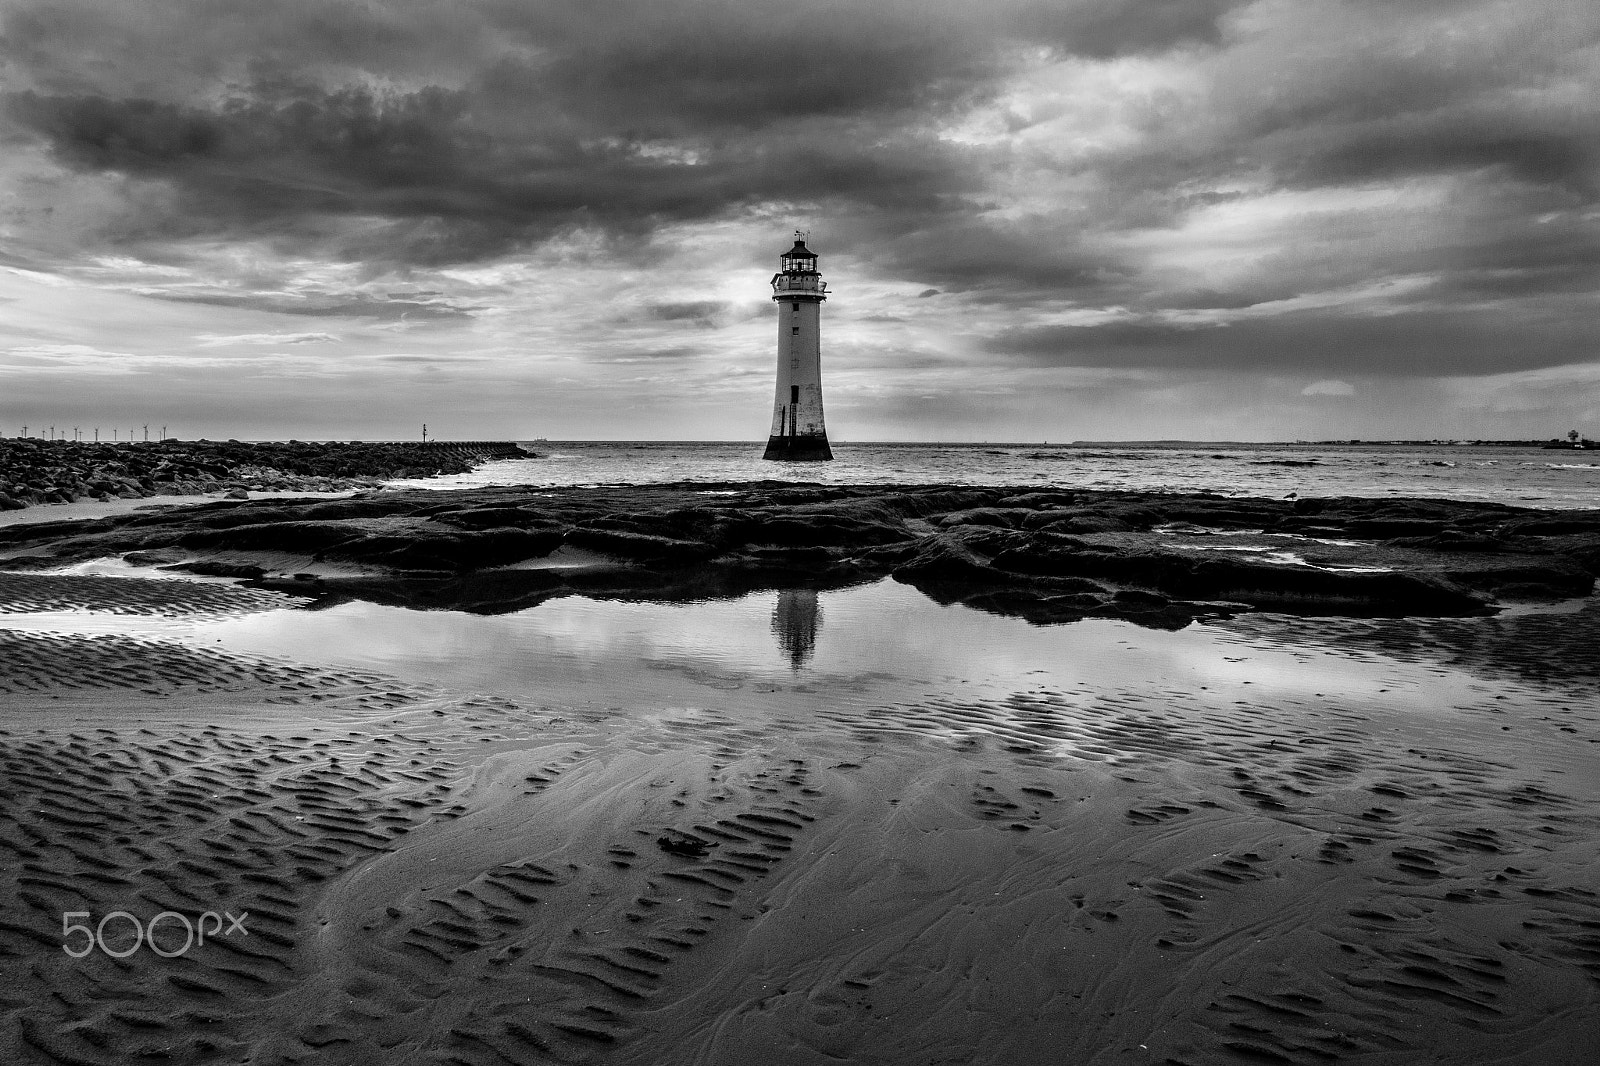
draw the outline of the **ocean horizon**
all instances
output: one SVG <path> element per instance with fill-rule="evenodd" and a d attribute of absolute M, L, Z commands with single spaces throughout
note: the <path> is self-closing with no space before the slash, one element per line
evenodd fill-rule
<path fill-rule="evenodd" d="M 396 486 L 439 489 L 502 486 L 557 487 L 697 481 L 724 483 L 778 481 L 840 485 L 937 484 L 1175 492 L 1206 492 L 1258 496 L 1332 496 L 1449 498 L 1541 508 L 1600 508 L 1600 456 L 1586 451 L 1546 451 L 1537 447 L 1494 444 L 1168 442 L 1000 443 L 836 442 L 834 461 L 787 463 L 762 460 L 760 442 L 524 440 L 537 454 L 527 459 L 492 461 L 466 474 L 389 482 Z"/>

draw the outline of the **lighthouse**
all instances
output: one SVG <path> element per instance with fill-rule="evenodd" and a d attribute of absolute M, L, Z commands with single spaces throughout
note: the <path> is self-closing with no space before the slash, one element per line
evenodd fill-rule
<path fill-rule="evenodd" d="M 764 460 L 817 461 L 833 459 L 825 431 L 820 374 L 820 309 L 828 291 L 817 269 L 817 256 L 805 246 L 805 234 L 797 230 L 794 246 L 782 255 L 780 271 L 772 277 L 773 300 L 777 306 L 778 334 L 776 384 L 773 418 Z"/>

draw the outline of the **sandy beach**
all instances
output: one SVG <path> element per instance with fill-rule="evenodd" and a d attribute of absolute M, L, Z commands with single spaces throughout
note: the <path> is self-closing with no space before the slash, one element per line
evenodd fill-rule
<path fill-rule="evenodd" d="M 9 539 L 0 596 L 0 1061 L 23 1063 L 1252 1063 L 1579 1063 L 1600 1060 L 1600 710 L 1595 598 L 1552 590 L 1578 543 L 1515 544 L 1515 577 L 1455 554 L 1427 594 L 1451 616 L 1343 594 L 1292 615 L 1197 584 L 1210 570 L 1173 571 L 1140 596 L 1110 558 L 1207 555 L 1166 542 L 1200 537 L 1193 509 L 1094 533 L 1081 513 L 1075 558 L 1095 560 L 1102 577 L 1034 574 L 1031 587 L 1073 600 L 1078 620 L 1049 619 L 997 576 L 1043 549 L 960 534 L 957 572 L 928 566 L 938 530 L 1014 528 L 965 498 L 904 521 L 882 497 L 832 510 L 838 550 L 811 551 L 809 588 L 758 548 L 803 519 L 826 531 L 813 500 L 765 501 L 772 529 L 711 559 L 625 531 L 612 496 L 565 497 L 540 512 L 579 524 L 503 574 L 527 599 L 485 610 L 486 571 L 467 565 L 452 578 L 392 556 L 398 494 L 375 501 L 233 504 L 94 522 L 72 535 Z M 1387 527 L 1324 563 L 1334 575 L 1422 549 Z M 176 916 L 136 945 L 133 928 L 162 914 L 239 918 L 243 928 L 190 945 Z M 847 517 L 916 534 L 883 573 Z M 361 550 L 332 551 L 297 506 L 365 523 Z M 463 496 L 479 516 L 440 529 L 481 531 L 514 506 Z M 249 582 L 210 575 L 224 566 L 257 568 Z M 635 494 L 635 517 L 673 531 Z M 1505 545 L 1520 514 L 1495 519 Z"/>

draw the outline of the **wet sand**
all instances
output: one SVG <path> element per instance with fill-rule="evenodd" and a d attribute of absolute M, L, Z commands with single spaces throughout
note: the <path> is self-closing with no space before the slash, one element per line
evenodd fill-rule
<path fill-rule="evenodd" d="M 69 503 L 42 504 L 18 510 L 0 511 L 0 527 L 70 522 L 133 514 L 155 515 L 172 509 L 220 501 L 227 498 L 225 491 L 203 494 L 176 495 L 156 498 L 138 497 L 124 499 L 82 500 Z M 327 500 L 348 498 L 357 490 L 346 490 L 331 492 L 280 492 L 256 490 L 249 493 L 251 499 L 323 499 Z"/>
<path fill-rule="evenodd" d="M 1050 628 L 929 603 L 901 584 L 750 600 L 771 663 L 740 647 L 738 615 L 561 600 L 504 620 L 350 606 L 314 612 L 316 642 L 272 636 L 308 599 L 224 582 L 38 573 L 0 577 L 0 1062 L 753 1063 L 1580 1063 L 1600 1060 L 1600 709 L 1594 643 L 1551 636 L 1594 626 L 1592 599 L 1506 618 L 1342 620 L 1256 614 L 1172 633 L 1106 620 Z M 244 913 L 247 930 L 176 954 L 66 955 L 62 913 Z M 501 666 L 447 668 L 456 651 L 384 644 L 387 665 L 363 658 L 389 619 L 488 645 L 502 633 Z M 650 624 L 664 611 L 726 635 L 726 649 L 668 644 Z M 133 943 L 120 918 L 103 932 L 115 952 Z M 183 938 L 169 921 L 160 942 L 174 952 Z"/>

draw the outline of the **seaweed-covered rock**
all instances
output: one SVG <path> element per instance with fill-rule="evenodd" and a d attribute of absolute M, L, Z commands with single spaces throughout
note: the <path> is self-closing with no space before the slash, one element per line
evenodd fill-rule
<path fill-rule="evenodd" d="M 717 551 L 713 546 L 698 542 L 620 529 L 582 527 L 571 530 L 566 536 L 567 542 L 581 548 L 647 563 L 664 562 L 683 564 L 706 559 Z"/>
<path fill-rule="evenodd" d="M 891 571 L 896 578 L 922 587 L 929 583 L 952 583 L 993 585 L 998 583 L 998 571 L 990 564 L 989 557 L 978 553 L 965 537 L 946 533 L 925 539 L 907 554 L 906 558 Z"/>

